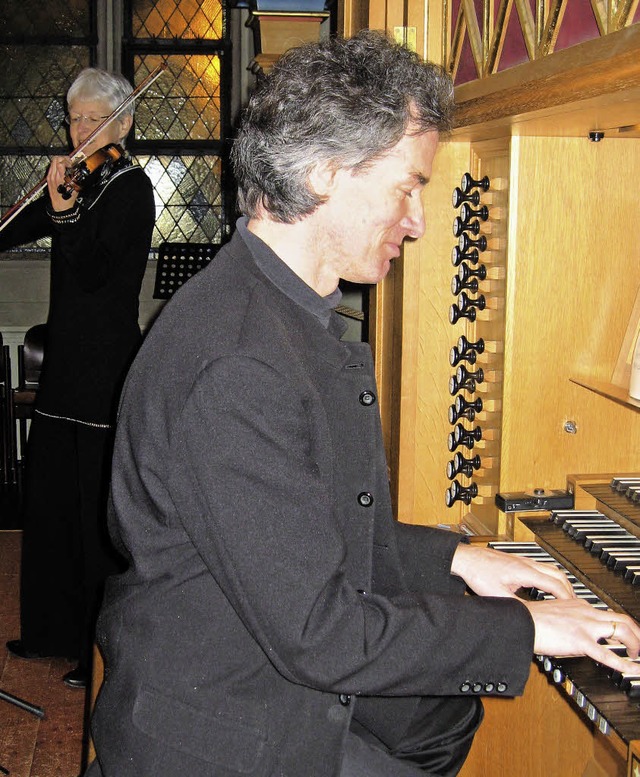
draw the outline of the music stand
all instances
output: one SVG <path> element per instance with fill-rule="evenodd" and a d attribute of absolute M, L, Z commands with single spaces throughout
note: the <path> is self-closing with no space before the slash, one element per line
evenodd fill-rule
<path fill-rule="evenodd" d="M 0 700 L 3 700 L 20 708 L 27 711 L 41 719 L 45 718 L 45 713 L 43 709 L 9 693 L 0 690 Z M 0 765 L 0 773 L 9 775 L 11 773 Z"/>

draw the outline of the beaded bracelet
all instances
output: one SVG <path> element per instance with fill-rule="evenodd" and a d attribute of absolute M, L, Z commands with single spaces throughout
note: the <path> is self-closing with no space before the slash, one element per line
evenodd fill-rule
<path fill-rule="evenodd" d="M 54 224 L 60 225 L 75 224 L 80 218 L 81 213 L 79 207 L 76 203 L 73 208 L 62 212 L 57 212 L 53 210 L 48 206 L 47 209 L 48 217 L 52 220 Z"/>

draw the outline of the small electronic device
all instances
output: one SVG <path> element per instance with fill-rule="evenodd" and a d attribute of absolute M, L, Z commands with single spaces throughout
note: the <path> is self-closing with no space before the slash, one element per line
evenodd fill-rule
<path fill-rule="evenodd" d="M 498 493 L 495 498 L 495 505 L 504 512 L 510 512 L 544 510 L 570 509 L 574 508 L 574 497 L 570 492 L 561 490 L 547 490 L 540 488 L 536 488 L 531 491 L 526 492 Z"/>

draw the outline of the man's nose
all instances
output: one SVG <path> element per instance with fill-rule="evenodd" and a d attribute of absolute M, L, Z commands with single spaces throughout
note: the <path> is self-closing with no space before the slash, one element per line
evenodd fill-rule
<path fill-rule="evenodd" d="M 403 226 L 407 229 L 409 238 L 419 238 L 424 234 L 426 227 L 424 212 L 424 207 L 421 195 L 416 193 L 411 197 L 407 198 L 408 205 L 408 209 L 403 222 Z"/>

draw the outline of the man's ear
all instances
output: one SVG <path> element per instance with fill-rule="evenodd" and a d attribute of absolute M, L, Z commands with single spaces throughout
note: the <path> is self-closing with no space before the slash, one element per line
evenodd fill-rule
<path fill-rule="evenodd" d="M 310 187 L 317 196 L 324 199 L 331 193 L 335 185 L 336 169 L 334 165 L 328 161 L 322 161 L 315 164 L 310 171 L 308 181 Z"/>

